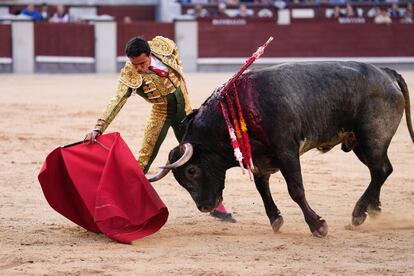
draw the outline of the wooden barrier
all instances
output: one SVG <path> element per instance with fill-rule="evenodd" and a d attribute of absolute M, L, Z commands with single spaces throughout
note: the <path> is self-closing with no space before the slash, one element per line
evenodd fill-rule
<path fill-rule="evenodd" d="M 94 57 L 95 53 L 94 32 L 94 26 L 87 24 L 65 23 L 64 24 L 42 23 L 34 24 L 35 32 L 35 55 L 48 56 L 61 56 L 90 57 Z"/>
<path fill-rule="evenodd" d="M 244 57 L 256 50 L 259 45 L 266 41 L 269 36 L 274 36 L 275 39 L 266 50 L 265 57 L 359 57 L 414 56 L 414 25 L 395 23 L 388 25 L 381 25 L 369 23 L 363 24 L 340 24 L 336 22 L 316 22 L 296 23 L 289 25 L 278 25 L 274 23 L 258 20 L 250 20 L 242 19 L 214 21 L 210 19 L 200 20 L 199 21 L 199 58 L 224 57 Z"/>
<path fill-rule="evenodd" d="M 125 56 L 125 45 L 129 39 L 135 36 L 140 36 L 147 40 L 149 40 L 158 35 L 160 35 L 174 40 L 175 34 L 174 27 L 174 23 L 167 23 L 145 22 L 140 22 L 138 23 L 131 23 L 127 24 L 119 23 L 117 25 L 117 56 Z"/>
<path fill-rule="evenodd" d="M 193 39 L 179 47 L 190 46 L 189 50 L 182 50 L 187 56 L 186 63 L 188 68 L 188 52 L 194 53 L 191 65 L 202 64 L 224 64 L 234 62 L 234 60 L 213 60 L 209 58 L 242 58 L 249 55 L 270 36 L 274 36 L 275 40 L 269 45 L 264 56 L 268 58 L 337 58 L 357 57 L 390 58 L 403 57 L 404 63 L 412 63 L 414 55 L 414 24 L 393 23 L 389 25 L 379 25 L 369 22 L 362 24 L 349 23 L 344 25 L 332 19 L 296 21 L 289 25 L 279 25 L 268 19 L 217 18 L 211 19 L 199 19 L 198 26 L 192 22 L 194 26 Z M 67 63 L 84 64 L 85 71 L 93 71 L 96 62 L 95 49 L 95 26 L 87 23 L 69 23 L 65 24 L 37 23 L 34 25 L 34 52 L 37 71 L 46 71 L 44 63 L 51 66 L 55 63 Z M 134 36 L 141 36 L 148 41 L 158 34 L 175 40 L 175 28 L 181 29 L 179 43 L 185 36 L 187 40 L 189 34 L 177 23 L 135 22 L 130 24 L 117 23 L 116 33 L 112 31 L 108 39 L 98 34 L 102 40 L 116 42 L 116 52 L 118 67 L 125 59 L 124 49 L 127 41 Z M 12 56 L 15 52 L 11 50 L 11 26 L 2 24 L 0 28 L 0 57 L 5 57 L 2 62 L 9 64 Z M 22 37 L 30 37 L 23 32 Z M 198 42 L 196 36 L 198 27 Z"/>
<path fill-rule="evenodd" d="M 0 42 L 1 40 L 0 47 L 0 57 L 4 57 L 11 58 L 12 54 L 11 47 L 11 25 L 7 24 L 0 24 Z"/>

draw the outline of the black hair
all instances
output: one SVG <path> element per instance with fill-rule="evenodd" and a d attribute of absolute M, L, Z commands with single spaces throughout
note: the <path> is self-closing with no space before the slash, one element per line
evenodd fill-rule
<path fill-rule="evenodd" d="M 140 56 L 143 52 L 147 55 L 149 55 L 151 51 L 150 47 L 147 41 L 143 39 L 140 37 L 134 37 L 128 41 L 126 45 L 125 52 L 128 58 L 129 57 L 135 57 Z"/>

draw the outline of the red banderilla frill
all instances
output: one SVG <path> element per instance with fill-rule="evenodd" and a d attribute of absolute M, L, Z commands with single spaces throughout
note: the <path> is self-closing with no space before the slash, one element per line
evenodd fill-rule
<path fill-rule="evenodd" d="M 235 133 L 230 121 L 226 108 L 223 102 L 220 102 L 220 104 L 222 112 L 229 134 L 234 152 L 234 155 L 236 159 L 239 163 L 240 167 L 242 170 L 243 174 L 245 173 L 244 170 L 242 162 L 243 157 L 241 152 L 240 149 L 239 144 L 236 137 Z"/>
<path fill-rule="evenodd" d="M 264 50 L 273 39 L 273 37 L 270 37 L 265 44 L 258 48 L 254 54 L 249 58 L 247 59 L 245 63 L 239 70 L 226 84 L 220 92 L 220 106 L 226 123 L 233 147 L 235 157 L 244 173 L 244 166 L 248 171 L 251 180 L 252 178 L 252 170 L 254 169 L 250 144 L 247 126 L 243 116 L 237 90 L 235 83 L 244 71 L 258 58 L 264 53 Z M 234 109 L 230 96 L 228 92 L 233 85 L 234 87 L 233 91 L 234 95 L 234 99 L 237 110 L 237 115 Z M 232 116 L 233 126 L 225 105 L 223 102 L 223 96 L 227 103 L 227 107 L 230 112 L 231 118 Z"/>
<path fill-rule="evenodd" d="M 233 94 L 234 92 L 234 99 L 238 113 L 238 115 L 240 123 L 241 132 L 242 136 L 244 153 L 246 161 L 245 164 L 247 163 L 251 170 L 254 170 L 254 164 L 253 166 L 252 156 L 249 137 L 247 131 L 247 127 L 242 111 L 238 95 L 238 93 L 236 85 L 234 85 Z"/>

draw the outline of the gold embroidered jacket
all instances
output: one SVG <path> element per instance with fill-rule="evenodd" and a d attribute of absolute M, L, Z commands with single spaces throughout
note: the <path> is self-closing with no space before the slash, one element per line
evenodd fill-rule
<path fill-rule="evenodd" d="M 161 36 L 157 36 L 152 40 L 148 42 L 151 49 L 151 54 L 156 57 L 168 67 L 169 74 L 168 78 L 162 78 L 152 73 L 142 75 L 137 73 L 130 61 L 127 61 L 121 72 L 115 96 L 111 100 L 103 112 L 101 117 L 96 124 L 96 128 L 104 132 L 109 125 L 117 115 L 132 93 L 136 93 L 144 97 L 144 99 L 153 104 L 167 104 L 165 96 L 175 91 L 177 86 L 181 88 L 185 101 L 185 110 L 187 115 L 191 112 L 191 108 L 182 68 L 181 59 L 177 48 L 175 44 L 172 40 Z"/>

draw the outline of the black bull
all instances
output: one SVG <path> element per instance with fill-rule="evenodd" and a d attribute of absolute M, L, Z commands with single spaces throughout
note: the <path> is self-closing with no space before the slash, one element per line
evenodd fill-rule
<path fill-rule="evenodd" d="M 300 207 L 312 233 L 317 236 L 325 236 L 327 232 L 327 224 L 309 205 L 306 199 L 301 172 L 300 155 L 307 151 L 315 148 L 325 152 L 341 142 L 344 152 L 353 151 L 362 163 L 368 167 L 372 178 L 368 187 L 356 204 L 352 214 L 352 221 L 355 226 L 363 223 L 367 215 L 376 215 L 380 210 L 380 193 L 381 187 L 393 169 L 387 155 L 388 147 L 405 111 L 408 128 L 413 142 L 414 136 L 410 115 L 409 93 L 405 82 L 402 77 L 393 70 L 355 62 L 317 62 L 309 63 L 284 64 L 248 72 L 242 75 L 236 83 L 250 137 L 254 166 L 254 181 L 264 203 L 266 213 L 275 232 L 283 225 L 283 218 L 273 200 L 269 187 L 270 175 L 280 170 L 286 182 L 290 196 Z M 172 168 L 176 179 L 191 195 L 199 210 L 206 212 L 213 210 L 222 200 L 226 170 L 239 165 L 234 158 L 228 132 L 219 105 L 219 92 L 217 88 L 207 101 L 188 118 L 187 132 L 180 145 L 170 151 L 168 164 L 153 180 L 158 180 Z"/>

